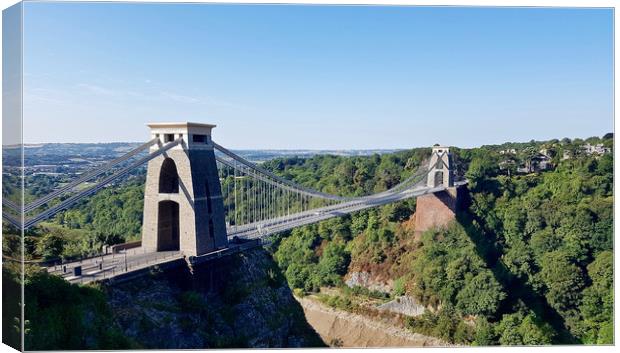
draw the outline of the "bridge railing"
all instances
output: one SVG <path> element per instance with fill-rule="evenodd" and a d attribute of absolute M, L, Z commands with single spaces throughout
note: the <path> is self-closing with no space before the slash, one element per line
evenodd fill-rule
<path fill-rule="evenodd" d="M 185 256 L 179 251 L 171 251 L 167 252 L 162 252 L 144 253 L 149 255 L 147 256 L 135 258 L 125 257 L 130 255 L 120 253 L 113 259 L 104 260 L 100 267 L 99 262 L 82 269 L 91 271 L 83 272 L 81 276 L 66 276 L 67 280 L 73 283 L 86 283 L 113 278 L 117 276 L 148 268 L 155 265 L 167 262 L 173 259 L 181 259 Z M 77 265 L 74 265 L 71 270 Z"/>

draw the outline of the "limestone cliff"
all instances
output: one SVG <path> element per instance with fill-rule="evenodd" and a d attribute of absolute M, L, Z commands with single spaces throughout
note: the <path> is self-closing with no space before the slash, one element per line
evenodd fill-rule
<path fill-rule="evenodd" d="M 289 288 L 267 253 L 262 248 L 208 263 L 194 269 L 193 274 L 185 267 L 163 272 L 154 271 L 150 275 L 108 287 L 107 291 L 114 318 L 123 333 L 142 348 L 173 349 L 235 347 L 289 347 L 324 346 L 323 342 L 305 320 L 302 308 L 293 297 Z"/>

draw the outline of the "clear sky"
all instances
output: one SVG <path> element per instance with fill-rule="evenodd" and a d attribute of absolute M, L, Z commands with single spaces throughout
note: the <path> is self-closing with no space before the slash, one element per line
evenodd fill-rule
<path fill-rule="evenodd" d="M 534 139 L 599 136 L 613 130 L 613 11 L 608 9 L 488 8 L 303 6 L 107 3 L 26 3 L 24 17 L 24 142 L 82 142 L 147 141 L 147 121 L 188 121 L 216 123 L 213 139 L 230 148 L 332 149 L 337 148 L 405 148 L 439 143 L 464 147 Z"/>

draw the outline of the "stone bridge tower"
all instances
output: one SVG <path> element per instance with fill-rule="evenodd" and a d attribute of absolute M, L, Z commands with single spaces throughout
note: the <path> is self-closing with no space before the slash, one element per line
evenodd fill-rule
<path fill-rule="evenodd" d="M 416 210 L 414 216 L 415 235 L 419 237 L 424 232 L 430 229 L 447 227 L 452 222 L 456 219 L 456 213 L 460 207 L 460 196 L 465 190 L 459 187 L 455 187 L 454 180 L 454 166 L 453 159 L 448 147 L 442 146 L 434 146 L 429 164 L 429 173 L 427 177 L 427 186 L 432 188 L 441 186 L 445 186 L 444 190 L 434 192 L 419 196 L 416 200 Z"/>
<path fill-rule="evenodd" d="M 216 125 L 184 122 L 180 123 L 156 123 L 148 124 L 151 131 L 151 138 L 159 138 L 158 144 L 151 146 L 151 152 L 166 144 L 181 138 L 182 142 L 148 162 L 145 188 L 142 235 L 142 246 L 147 251 L 158 251 L 179 250 L 188 256 L 197 256 L 227 246 L 227 238 L 223 202 L 213 146 L 211 142 L 211 131 Z"/>
<path fill-rule="evenodd" d="M 452 187 L 454 186 L 454 178 L 453 159 L 448 147 L 442 146 L 434 146 L 432 149 L 432 153 L 429 165 L 429 173 L 427 179 L 427 187 L 435 187 L 439 186 Z"/>

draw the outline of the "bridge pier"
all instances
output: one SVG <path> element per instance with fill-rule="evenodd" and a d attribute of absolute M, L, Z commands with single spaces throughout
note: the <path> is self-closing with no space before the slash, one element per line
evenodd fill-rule
<path fill-rule="evenodd" d="M 417 236 L 426 231 L 432 229 L 445 228 L 456 219 L 456 214 L 461 206 L 462 193 L 467 191 L 460 187 L 452 187 L 445 190 L 420 196 L 416 200 L 416 209 L 414 215 L 414 222 L 415 232 Z"/>

